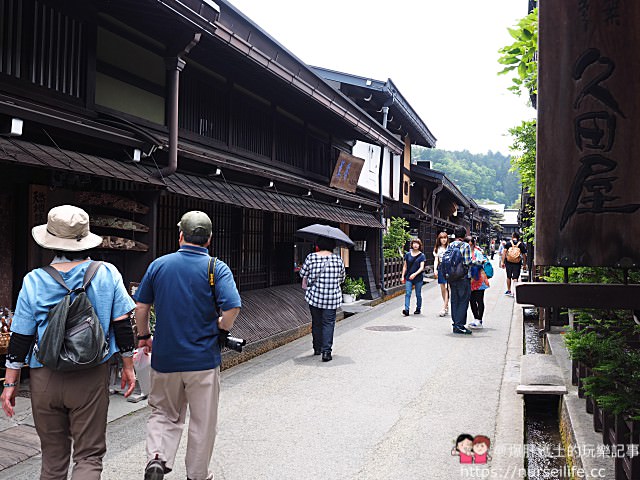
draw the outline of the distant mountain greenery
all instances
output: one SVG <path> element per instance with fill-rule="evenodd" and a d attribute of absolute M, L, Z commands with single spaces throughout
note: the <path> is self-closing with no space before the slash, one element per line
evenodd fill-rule
<path fill-rule="evenodd" d="M 473 154 L 466 150 L 462 151 L 452 151 L 424 148 L 415 145 L 412 149 L 412 159 L 423 160 L 431 160 L 432 168 L 446 174 L 464 194 L 472 198 L 478 203 L 492 202 L 504 204 L 508 207 L 514 204 L 518 199 L 521 192 L 520 176 L 510 170 L 510 157 L 497 152 L 490 151 L 485 154 Z"/>

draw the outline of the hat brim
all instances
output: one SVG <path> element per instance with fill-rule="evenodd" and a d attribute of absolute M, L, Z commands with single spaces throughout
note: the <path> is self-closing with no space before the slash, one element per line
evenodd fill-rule
<path fill-rule="evenodd" d="M 47 224 L 33 227 L 32 234 L 35 242 L 41 247 L 54 250 L 67 251 L 80 251 L 92 249 L 102 244 L 103 240 L 101 236 L 91 233 L 79 240 L 73 239 L 61 238 L 51 235 L 47 230 Z"/>

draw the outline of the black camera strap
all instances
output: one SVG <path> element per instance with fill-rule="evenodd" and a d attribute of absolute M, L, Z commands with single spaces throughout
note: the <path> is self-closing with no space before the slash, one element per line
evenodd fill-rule
<path fill-rule="evenodd" d="M 218 259 L 217 257 L 210 257 L 208 264 L 208 277 L 211 290 L 213 298 L 217 316 L 220 317 L 220 309 L 217 300 L 215 289 L 215 270 Z"/>

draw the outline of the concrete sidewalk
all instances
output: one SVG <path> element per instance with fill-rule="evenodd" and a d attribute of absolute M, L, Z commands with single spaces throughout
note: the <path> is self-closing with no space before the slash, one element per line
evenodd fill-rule
<path fill-rule="evenodd" d="M 450 317 L 438 318 L 441 302 L 438 284 L 430 283 L 423 291 L 423 314 L 402 317 L 403 296 L 337 323 L 334 345 L 334 361 L 323 364 L 312 352 L 309 335 L 223 372 L 219 430 L 212 465 L 217 480 L 275 479 L 310 480 L 387 479 L 524 478 L 518 475 L 523 460 L 514 455 L 522 445 L 522 401 L 514 392 L 519 378 L 519 359 L 522 352 L 521 310 L 511 297 L 504 296 L 504 273 L 496 266 L 492 287 L 486 293 L 485 328 L 470 336 L 452 335 Z M 108 450 L 102 479 L 141 478 L 145 462 L 144 446 L 145 422 L 148 408 L 114 421 L 108 427 Z M 479 466 L 463 466 L 451 453 L 455 438 L 461 433 L 484 434 L 492 440 L 489 470 Z M 24 480 L 37 478 L 40 460 L 36 457 L 0 473 L 0 479 Z M 186 479 L 183 462 L 187 438 L 184 434 L 174 471 L 166 479 Z"/>

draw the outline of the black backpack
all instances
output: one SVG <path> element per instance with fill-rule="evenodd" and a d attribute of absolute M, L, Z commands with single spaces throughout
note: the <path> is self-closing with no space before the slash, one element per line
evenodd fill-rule
<path fill-rule="evenodd" d="M 460 249 L 461 243 L 449 246 L 443 255 L 442 263 L 443 273 L 448 283 L 449 282 L 457 281 L 467 277 L 468 267 L 464 263 L 463 255 Z"/>
<path fill-rule="evenodd" d="M 40 338 L 35 340 L 34 353 L 38 361 L 45 366 L 54 370 L 65 371 L 86 369 L 101 364 L 109 352 L 109 343 L 98 317 L 86 293 L 87 288 L 103 262 L 91 262 L 85 273 L 82 286 L 73 290 L 69 289 L 59 272 L 51 266 L 42 267 L 44 271 L 50 275 L 67 290 L 65 297 L 48 311 L 46 329 Z M 71 303 L 71 294 L 76 294 L 75 299 Z"/>

